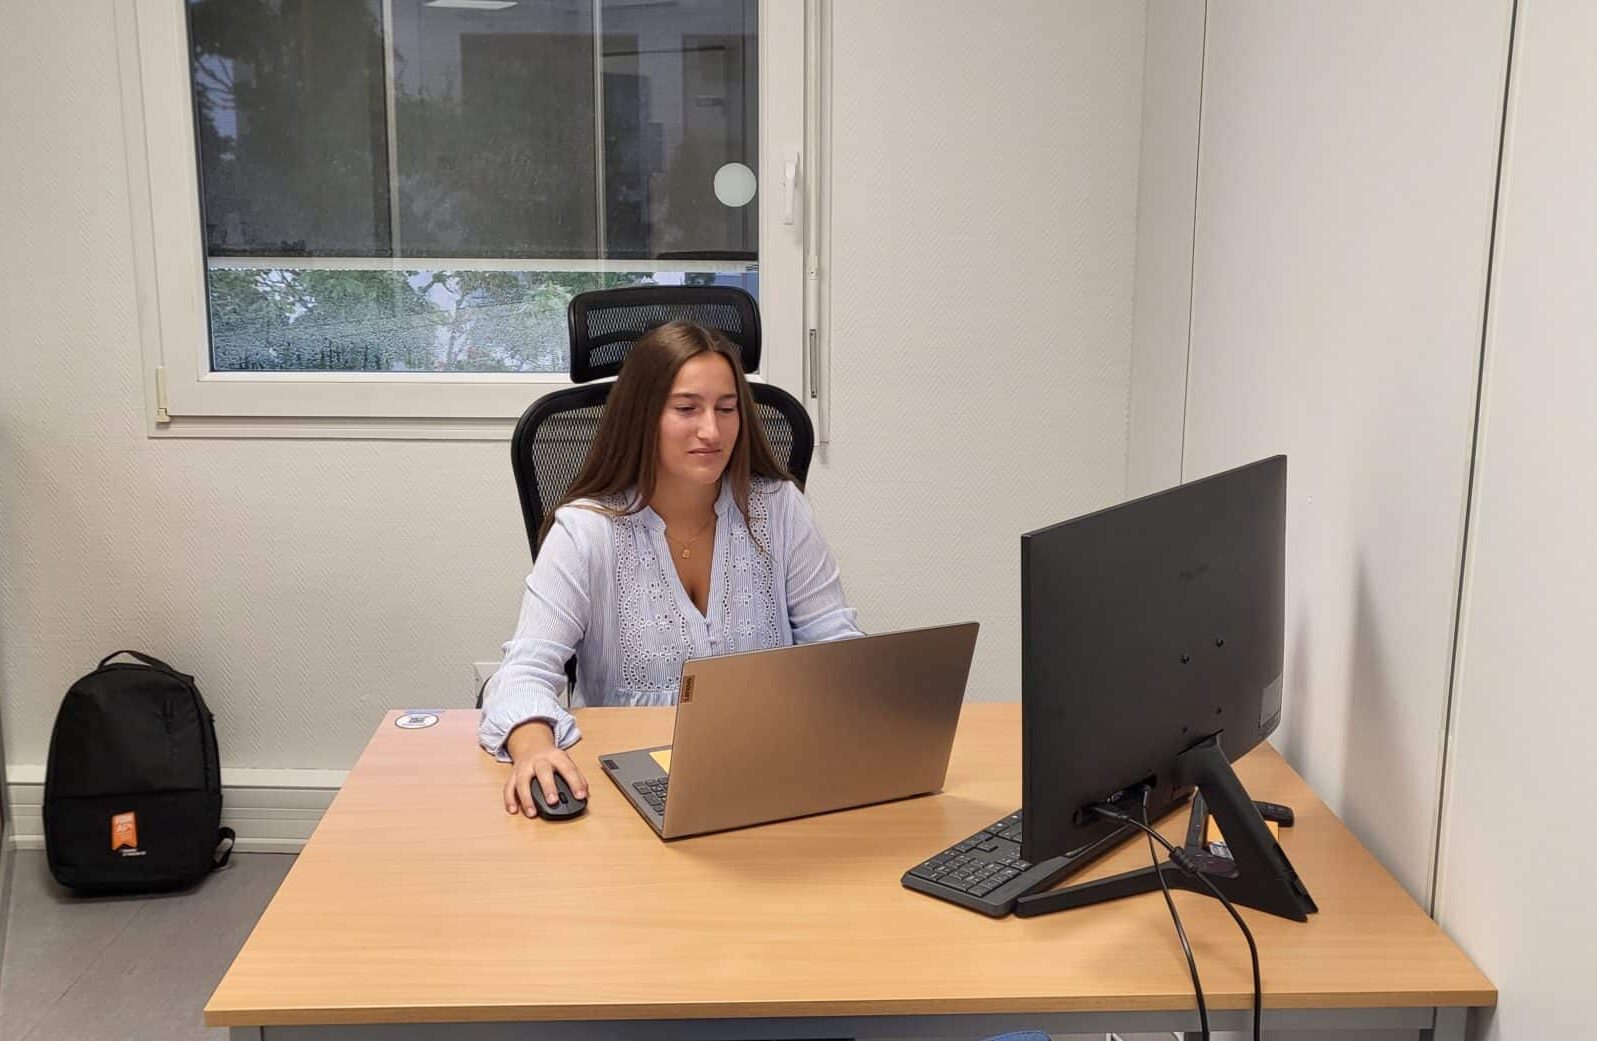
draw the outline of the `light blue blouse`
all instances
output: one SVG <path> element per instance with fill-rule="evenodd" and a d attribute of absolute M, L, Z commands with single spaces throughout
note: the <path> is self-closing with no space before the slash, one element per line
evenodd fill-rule
<path fill-rule="evenodd" d="M 503 742 L 515 727 L 530 720 L 548 721 L 561 748 L 569 747 L 582 736 L 574 720 L 556 698 L 567 683 L 563 664 L 576 652 L 578 679 L 571 705 L 674 705 L 684 659 L 863 635 L 844 597 L 839 572 L 803 494 L 790 482 L 756 479 L 750 493 L 747 525 L 725 481 L 715 506 L 717 521 L 706 614 L 700 614 L 679 579 L 664 536 L 665 522 L 650 508 L 618 518 L 574 504 L 559 509 L 527 580 L 516 632 L 503 646 L 503 662 L 486 687 L 479 736 L 482 746 L 502 761 L 510 761 Z"/>

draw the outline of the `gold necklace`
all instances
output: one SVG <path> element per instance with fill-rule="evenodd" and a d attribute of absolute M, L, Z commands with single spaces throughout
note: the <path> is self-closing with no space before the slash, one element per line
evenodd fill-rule
<path fill-rule="evenodd" d="M 691 548 L 715 523 L 716 518 L 713 514 L 710 521 L 691 539 L 684 542 L 671 536 L 667 529 L 664 533 L 667 540 L 681 547 L 681 558 L 686 559 L 691 559 Z"/>

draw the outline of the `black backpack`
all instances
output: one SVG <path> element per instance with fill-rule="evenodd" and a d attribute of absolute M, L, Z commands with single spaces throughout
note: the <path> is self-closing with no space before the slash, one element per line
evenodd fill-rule
<path fill-rule="evenodd" d="M 220 827 L 222 796 L 214 721 L 192 679 L 159 660 L 133 651 L 118 651 L 102 660 L 96 670 L 74 682 L 62 702 L 51 737 L 43 803 L 44 828 L 50 873 L 64 886 L 86 892 L 108 893 L 167 890 L 191 885 L 228 861 L 234 838 L 233 830 Z M 125 653 L 143 664 L 110 662 Z"/>

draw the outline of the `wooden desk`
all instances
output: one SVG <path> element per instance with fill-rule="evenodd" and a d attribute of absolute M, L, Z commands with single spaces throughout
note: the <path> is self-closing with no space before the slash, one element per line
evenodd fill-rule
<path fill-rule="evenodd" d="M 207 1025 L 234 1027 L 234 1039 L 498 1038 L 977 1037 L 1027 1026 L 1058 1033 L 1197 1028 L 1190 979 L 1162 900 L 1157 894 L 1041 918 L 996 920 L 902 889 L 898 877 L 916 863 L 1019 805 L 1019 705 L 972 704 L 965 707 L 944 794 L 664 844 L 601 773 L 596 756 L 670 740 L 672 709 L 588 709 L 578 713 L 586 738 L 574 751 L 590 785 L 590 811 L 574 821 L 551 823 L 506 815 L 499 795 L 505 770 L 475 747 L 476 712 L 450 709 L 430 730 L 401 730 L 388 715 L 205 1010 Z M 1496 1003 L 1494 988 L 1272 749 L 1263 746 L 1237 765 L 1253 796 L 1294 806 L 1298 822 L 1281 841 L 1322 910 L 1303 925 L 1242 909 L 1260 946 L 1268 1028 L 1419 1028 L 1438 1038 L 1462 1039 L 1466 1008 Z M 1244 1029 L 1252 999 L 1247 946 L 1221 907 L 1207 898 L 1177 893 L 1211 1008 L 1216 1029 Z M 1135 842 L 1085 874 L 1089 878 L 1147 863 L 1147 845 Z M 1184 811 L 1162 825 L 1173 839 L 1184 827 Z"/>

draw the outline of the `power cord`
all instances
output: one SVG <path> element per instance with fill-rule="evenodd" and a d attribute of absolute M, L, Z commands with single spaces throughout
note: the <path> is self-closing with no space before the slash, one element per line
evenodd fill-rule
<path fill-rule="evenodd" d="M 1167 904 L 1176 923 L 1177 931 L 1191 968 L 1205 1041 L 1209 1038 L 1207 1013 L 1191 951 L 1162 872 L 1158 871 L 1154 840 L 1162 845 L 1170 855 L 1171 862 L 1186 873 L 1200 881 L 1225 908 L 1241 931 L 1249 947 L 1253 981 L 1253 1041 L 1261 1041 L 1262 1005 L 1262 990 L 1260 966 L 1256 942 L 1250 930 L 1230 900 L 1192 860 L 1185 849 L 1175 846 L 1152 828 L 1148 820 L 1148 801 L 1150 789 L 1143 787 L 1141 804 L 1142 820 L 1137 820 L 1107 804 L 1101 804 L 1092 808 L 1101 816 L 1137 827 L 1146 834 Z"/>
<path fill-rule="evenodd" d="M 1154 870 L 1159 880 L 1162 892 L 1188 965 L 1194 989 L 1199 1015 L 1202 1041 L 1212 1041 L 1207 1006 L 1194 956 L 1180 916 L 1160 865 L 1158 854 L 1153 841 L 1158 835 L 1147 825 L 1150 790 L 1144 786 L 1140 805 L 1143 821 L 1141 826 L 1147 837 L 1148 846 Z M 1123 819 L 1134 824 L 1138 823 L 1121 813 Z"/>

